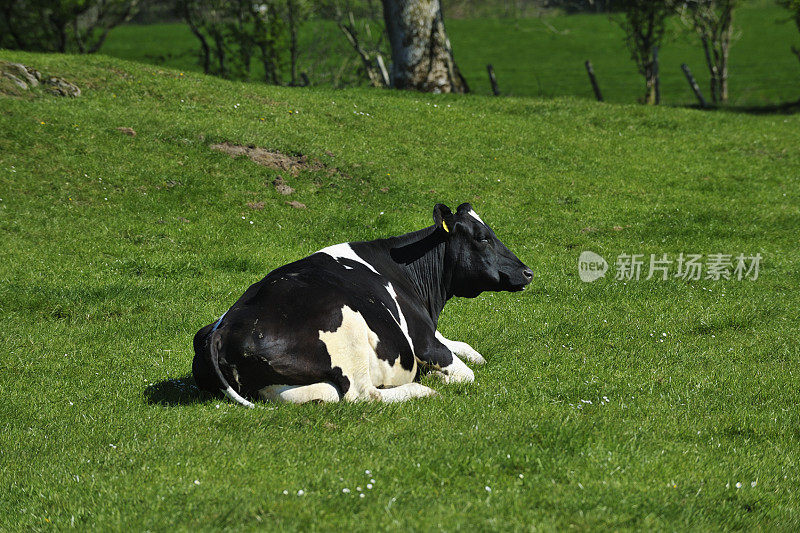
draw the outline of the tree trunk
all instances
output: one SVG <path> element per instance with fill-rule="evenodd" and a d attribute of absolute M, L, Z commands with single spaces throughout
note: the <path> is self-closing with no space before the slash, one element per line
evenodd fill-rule
<path fill-rule="evenodd" d="M 217 57 L 219 70 L 217 74 L 222 77 L 226 77 L 225 55 L 226 53 L 224 39 L 219 28 L 215 25 L 213 25 L 211 31 L 212 37 L 214 41 L 216 49 L 215 50 Z"/>
<path fill-rule="evenodd" d="M 646 91 L 644 100 L 647 105 L 657 105 L 659 101 L 657 90 L 658 80 L 658 73 L 655 67 L 655 63 L 651 61 L 645 68 Z"/>
<path fill-rule="evenodd" d="M 296 14 L 297 6 L 293 0 L 289 0 L 287 4 L 289 25 L 290 41 L 290 78 L 291 76 L 290 86 L 297 86 L 297 77 L 296 68 L 298 52 L 297 39 L 297 33 Z"/>
<path fill-rule="evenodd" d="M 703 45 L 705 56 L 710 78 L 710 91 L 712 102 L 716 104 L 719 100 L 718 91 L 718 73 L 716 65 L 712 58 L 709 45 L 709 40 L 703 36 L 701 40 Z"/>
<path fill-rule="evenodd" d="M 468 87 L 455 62 L 449 40 L 446 34 L 439 0 L 382 0 L 387 31 L 391 45 L 392 63 L 391 72 L 392 86 L 396 88 L 416 90 L 425 92 L 460 93 L 468 92 Z"/>
<path fill-rule="evenodd" d="M 201 42 L 201 61 L 203 68 L 204 74 L 210 74 L 210 63 L 211 51 L 207 40 L 200 30 L 196 22 L 192 17 L 192 13 L 188 2 L 179 2 L 178 6 L 181 14 L 188 25 L 192 34 Z"/>
<path fill-rule="evenodd" d="M 729 43 L 725 43 L 723 46 L 721 62 L 719 73 L 719 80 L 718 80 L 720 95 L 720 101 L 724 103 L 728 102 L 728 67 L 729 47 Z"/>
<path fill-rule="evenodd" d="M 730 2 L 726 5 L 721 18 L 720 56 L 718 71 L 719 79 L 720 100 L 724 103 L 728 101 L 728 75 L 729 55 L 730 47 L 733 36 L 733 16 L 734 2 Z"/>

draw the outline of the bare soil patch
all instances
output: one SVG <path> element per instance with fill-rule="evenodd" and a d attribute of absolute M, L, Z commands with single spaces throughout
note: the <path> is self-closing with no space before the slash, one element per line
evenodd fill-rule
<path fill-rule="evenodd" d="M 295 192 L 295 189 L 287 184 L 283 177 L 279 176 L 279 177 L 275 179 L 272 183 L 275 188 L 280 194 L 285 195 L 289 195 Z"/>
<path fill-rule="evenodd" d="M 225 142 L 209 145 L 214 150 L 219 151 L 227 154 L 234 158 L 242 156 L 246 156 L 254 162 L 263 166 L 274 169 L 288 172 L 294 176 L 298 175 L 300 171 L 320 171 L 326 169 L 324 164 L 317 160 L 309 158 L 304 155 L 288 155 L 276 151 L 272 151 L 253 145 L 244 146 Z M 327 169 L 330 173 L 336 172 L 336 169 Z"/>

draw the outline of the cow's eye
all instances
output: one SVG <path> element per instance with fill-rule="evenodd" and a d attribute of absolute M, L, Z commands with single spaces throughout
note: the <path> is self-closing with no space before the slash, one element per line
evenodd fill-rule
<path fill-rule="evenodd" d="M 479 241 L 481 243 L 487 244 L 489 243 L 489 239 L 487 238 L 480 238 Z"/>

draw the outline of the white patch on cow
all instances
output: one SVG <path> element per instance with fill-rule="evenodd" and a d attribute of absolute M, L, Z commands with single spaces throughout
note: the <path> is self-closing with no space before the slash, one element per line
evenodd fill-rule
<path fill-rule="evenodd" d="M 400 318 L 399 322 L 395 320 L 403 333 L 408 343 L 413 355 L 415 352 L 414 347 L 410 336 L 407 322 L 399 303 L 396 292 L 391 282 L 387 282 L 386 289 L 394 301 L 397 308 L 399 318 Z M 394 318 L 393 313 L 392 316 Z"/>
<path fill-rule="evenodd" d="M 401 364 L 401 359 L 398 355 L 393 364 L 389 364 L 389 362 L 374 355 L 370 361 L 370 375 L 372 383 L 375 387 L 394 387 L 407 384 L 413 381 L 416 374 L 416 358 L 411 370 L 404 369 Z"/>
<path fill-rule="evenodd" d="M 340 368 L 343 375 L 350 381 L 350 386 L 343 398 L 348 401 L 383 400 L 381 393 L 376 387 L 408 384 L 414 380 L 416 367 L 411 371 L 402 368 L 399 356 L 393 365 L 377 357 L 376 348 L 379 341 L 377 336 L 368 326 L 362 315 L 345 305 L 342 309 L 342 323 L 336 331 L 330 332 L 319 330 L 319 338 L 325 345 L 331 359 L 331 366 Z"/>
<path fill-rule="evenodd" d="M 349 243 L 342 243 L 321 249 L 318 253 L 324 253 L 336 259 L 344 258 L 352 260 L 362 264 L 378 275 L 379 274 L 376 269 L 362 258 L 356 254 Z M 353 269 L 351 267 L 344 265 L 346 269 Z"/>
<path fill-rule="evenodd" d="M 258 391 L 259 397 L 267 401 L 274 401 L 300 404 L 312 401 L 331 402 L 338 402 L 340 398 L 338 390 L 334 384 L 329 382 L 322 382 L 313 384 L 301 386 L 281 385 L 270 385 Z"/>
<path fill-rule="evenodd" d="M 485 225 L 487 225 L 485 223 L 474 210 L 471 210 L 467 213 L 481 223 Z"/>
<path fill-rule="evenodd" d="M 485 364 L 486 361 L 482 355 L 471 347 L 469 344 L 459 341 L 450 340 L 446 338 L 437 330 L 434 336 L 454 354 L 460 357 L 462 357 L 469 362 L 475 364 Z"/>
<path fill-rule="evenodd" d="M 254 404 L 245 399 L 241 396 L 229 385 L 228 385 L 227 389 L 223 390 L 223 392 L 227 397 L 233 401 L 250 408 L 254 408 Z"/>
<path fill-rule="evenodd" d="M 348 378 L 350 385 L 344 396 L 345 400 L 352 401 L 371 399 L 381 399 L 370 378 L 370 358 L 376 357 L 374 349 L 370 343 L 370 331 L 362 315 L 345 305 L 342 309 L 342 323 L 336 331 L 328 332 L 323 330 L 319 330 L 319 338 L 325 344 L 331 360 L 331 366 L 340 368 L 343 375 Z"/>
<path fill-rule="evenodd" d="M 211 331 L 211 333 L 212 333 L 217 330 L 221 323 L 227 313 L 227 310 L 218 320 L 213 327 Z"/>

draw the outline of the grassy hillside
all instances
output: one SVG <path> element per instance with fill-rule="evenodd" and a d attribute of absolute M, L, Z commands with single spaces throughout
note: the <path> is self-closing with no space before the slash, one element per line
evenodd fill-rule
<path fill-rule="evenodd" d="M 0 313 L 4 339 L 0 368 L 0 529 L 196 530 L 621 529 L 797 529 L 800 524 L 798 328 L 800 324 L 798 115 L 753 116 L 735 113 L 599 104 L 586 100 L 436 96 L 372 90 L 287 89 L 231 82 L 113 59 L 0 52 L 0 59 L 11 59 L 76 82 L 84 91 L 80 98 L 0 98 Z M 219 316 L 251 284 L 273 268 L 330 244 L 402 233 L 428 225 L 437 200 L 453 206 L 468 200 L 536 275 L 526 292 L 452 301 L 440 321 L 443 334 L 470 343 L 489 359 L 472 386 L 444 385 L 425 377 L 439 397 L 405 404 L 265 405 L 250 411 L 197 392 L 190 375 L 192 334 Z M 763 254 L 763 265 L 756 281 L 615 281 L 613 263 L 618 254 L 679 254 Z M 317 160 L 294 175 L 213 151 L 209 145 L 226 140 Z M 582 249 L 597 252 L 613 264 L 608 276 L 590 284 L 578 280 L 577 260 Z M 280 174 L 297 192 L 282 197 L 270 183 Z"/>
<path fill-rule="evenodd" d="M 606 102 L 635 103 L 643 94 L 643 79 L 637 72 L 624 43 L 622 30 L 604 14 L 518 19 L 453 19 L 446 22 L 457 60 L 473 91 L 480 94 L 491 94 L 485 65 L 493 63 L 503 95 L 523 96 L 577 96 L 590 99 L 594 98 L 584 67 L 584 60 L 592 60 Z M 789 48 L 800 40 L 795 24 L 789 20 L 787 11 L 769 2 L 737 9 L 735 21 L 741 37 L 734 42 L 731 53 L 730 80 L 731 105 L 763 105 L 797 100 L 800 96 L 800 64 Z M 109 55 L 198 72 L 197 42 L 186 26 L 178 23 L 145 26 L 124 26 L 113 30 L 102 51 Z M 358 60 L 335 25 L 324 21 L 315 21 L 306 25 L 301 33 L 301 69 L 308 71 L 313 84 L 345 86 L 363 82 L 357 77 Z M 680 68 L 683 61 L 690 65 L 706 97 L 710 97 L 702 50 L 695 36 L 679 31 L 677 21 L 673 21 L 674 35 L 664 46 L 661 54 L 662 88 L 664 103 L 676 105 L 695 104 L 696 100 Z M 253 79 L 261 79 L 259 67 L 254 64 Z"/>

